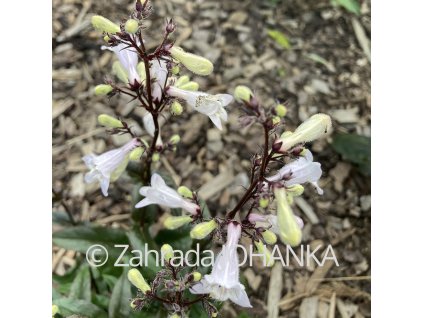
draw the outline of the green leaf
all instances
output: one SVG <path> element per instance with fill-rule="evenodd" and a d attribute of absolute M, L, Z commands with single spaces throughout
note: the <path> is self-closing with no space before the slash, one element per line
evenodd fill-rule
<path fill-rule="evenodd" d="M 108 310 L 110 298 L 111 297 L 99 294 L 94 294 L 93 297 L 93 303 L 98 306 L 105 310 Z"/>
<path fill-rule="evenodd" d="M 127 279 L 127 275 L 129 268 L 126 267 L 123 272 L 121 276 L 118 280 L 114 288 L 113 289 L 112 294 L 110 300 L 108 312 L 109 314 L 109 318 L 116 318 L 127 317 L 131 311 L 129 298 L 131 298 L 131 286 L 129 280 Z"/>
<path fill-rule="evenodd" d="M 59 293 L 67 295 L 69 292 L 73 282 L 78 272 L 79 267 L 79 263 L 77 265 L 70 269 L 66 274 L 61 276 L 53 273 L 52 278 L 53 282 L 56 286 L 57 290 Z"/>
<path fill-rule="evenodd" d="M 207 318 L 209 317 L 201 303 L 200 301 L 199 303 L 195 303 L 195 304 L 191 306 L 189 313 L 189 317 L 192 318 Z"/>
<path fill-rule="evenodd" d="M 91 301 L 91 279 L 90 270 L 88 264 L 83 264 L 80 268 L 71 286 L 69 294 L 69 298 L 80 299 L 88 301 Z"/>
<path fill-rule="evenodd" d="M 58 306 L 61 314 L 66 317 L 73 314 L 80 315 L 84 317 L 93 318 L 107 318 L 107 313 L 97 306 L 87 301 L 83 300 L 79 300 L 68 298 L 62 298 L 53 301 L 53 305 L 54 304 Z"/>
<path fill-rule="evenodd" d="M 350 12 L 356 14 L 356 15 L 360 15 L 361 11 L 360 10 L 360 4 L 355 0 L 333 0 L 333 1 L 335 4 L 343 7 Z"/>
<path fill-rule="evenodd" d="M 66 228 L 53 234 L 53 243 L 58 246 L 63 248 L 80 252 L 85 254 L 88 249 L 93 245 L 102 245 L 109 252 L 109 259 L 116 260 L 121 252 L 121 248 L 115 248 L 114 245 L 123 244 L 128 244 L 128 240 L 123 230 L 119 229 L 114 229 L 97 226 L 77 226 L 70 228 Z"/>
<path fill-rule="evenodd" d="M 267 34 L 280 46 L 283 48 L 288 49 L 290 49 L 291 46 L 289 40 L 285 34 L 279 31 L 275 30 L 267 30 Z"/>
<path fill-rule="evenodd" d="M 371 175 L 371 139 L 368 137 L 362 136 L 355 134 L 336 134 L 331 145 L 335 151 L 342 155 L 346 160 L 351 162 L 357 165 L 360 172 L 366 175 Z"/>

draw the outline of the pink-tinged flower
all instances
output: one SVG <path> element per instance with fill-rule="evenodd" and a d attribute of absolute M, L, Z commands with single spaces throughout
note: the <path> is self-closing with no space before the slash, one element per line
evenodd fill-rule
<path fill-rule="evenodd" d="M 241 225 L 234 222 L 228 225 L 228 230 L 227 241 L 218 255 L 214 264 L 210 275 L 205 275 L 201 281 L 190 289 L 191 293 L 196 294 L 210 294 L 211 297 L 220 301 L 224 301 L 228 299 L 242 307 L 252 307 L 245 291 L 244 285 L 239 282 L 239 261 L 237 251 L 237 247 L 241 234 Z"/>
<path fill-rule="evenodd" d="M 155 126 L 152 114 L 148 112 L 142 117 L 144 127 L 148 134 L 152 137 L 154 137 L 155 131 Z M 163 142 L 160 133 L 160 126 L 159 128 L 159 133 L 156 145 L 159 146 L 163 145 Z"/>
<path fill-rule="evenodd" d="M 152 85 L 152 96 L 154 100 L 161 100 L 165 85 L 168 72 L 166 65 L 166 62 L 157 60 L 153 60 L 150 67 L 151 75 L 154 80 L 153 84 Z"/>
<path fill-rule="evenodd" d="M 312 184 L 317 190 L 318 194 L 323 195 L 323 190 L 318 186 L 317 182 L 320 178 L 322 174 L 321 164 L 317 162 L 313 162 L 313 155 L 309 150 L 305 150 L 304 156 L 301 157 L 294 161 L 287 164 L 278 171 L 277 174 L 267 178 L 267 180 L 273 182 L 284 181 L 284 185 L 288 187 L 298 184 L 302 184 L 308 182 Z"/>
<path fill-rule="evenodd" d="M 222 125 L 221 121 L 227 121 L 228 117 L 225 107 L 226 106 L 233 101 L 233 96 L 228 94 L 223 94 L 211 95 L 203 92 L 195 91 L 189 91 L 170 86 L 167 91 L 170 96 L 176 97 L 185 100 L 188 105 L 189 105 L 197 111 L 208 116 L 210 119 L 218 129 L 222 130 Z"/>
<path fill-rule="evenodd" d="M 139 75 L 137 71 L 138 55 L 134 48 L 128 46 L 127 44 L 122 43 L 115 46 L 110 47 L 106 46 L 103 46 L 100 48 L 109 50 L 115 53 L 119 60 L 119 61 L 127 72 L 128 74 L 128 79 L 130 84 L 134 85 L 136 82 L 141 83 Z"/>
<path fill-rule="evenodd" d="M 179 193 L 173 189 L 167 186 L 165 182 L 161 176 L 156 173 L 154 173 L 151 178 L 151 186 L 145 186 L 140 188 L 139 193 L 146 197 L 135 205 L 136 208 L 141 208 L 152 204 L 156 204 L 172 208 L 181 208 L 194 215 L 200 211 L 200 207 L 196 204 L 187 200 L 183 199 Z"/>
<path fill-rule="evenodd" d="M 100 182 L 101 189 L 104 196 L 108 196 L 108 188 L 111 181 L 115 181 L 125 169 L 128 162 L 130 151 L 140 145 L 138 140 L 134 138 L 126 144 L 120 148 L 108 151 L 98 156 L 93 154 L 87 155 L 82 158 L 84 162 L 90 170 L 85 176 L 85 182 L 91 183 L 97 180 Z"/>

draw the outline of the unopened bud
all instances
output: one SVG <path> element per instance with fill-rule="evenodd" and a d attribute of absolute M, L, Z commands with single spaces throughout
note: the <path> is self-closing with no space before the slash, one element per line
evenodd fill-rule
<path fill-rule="evenodd" d="M 168 318 L 181 318 L 181 316 L 175 313 L 170 315 L 169 314 Z"/>
<path fill-rule="evenodd" d="M 203 239 L 216 229 L 218 225 L 216 221 L 215 220 L 211 220 L 211 221 L 199 223 L 191 230 L 190 234 L 191 238 L 198 239 Z"/>
<path fill-rule="evenodd" d="M 143 61 L 139 63 L 138 62 L 137 68 L 137 72 L 140 77 L 140 80 L 143 81 L 146 79 L 145 65 Z"/>
<path fill-rule="evenodd" d="M 196 282 L 200 281 L 202 277 L 202 274 L 198 272 L 197 273 L 196 271 L 192 273 L 193 277 L 193 281 Z"/>
<path fill-rule="evenodd" d="M 183 112 L 183 107 L 179 102 L 175 101 L 174 101 L 171 106 L 171 111 L 172 115 L 178 116 L 182 114 Z"/>
<path fill-rule="evenodd" d="M 194 73 L 198 75 L 202 75 L 203 76 L 211 74 L 213 70 L 213 64 L 207 59 L 203 57 L 186 52 L 180 47 L 172 47 L 170 50 L 171 56 L 177 60 L 182 64 L 189 70 Z"/>
<path fill-rule="evenodd" d="M 272 119 L 272 124 L 275 125 L 279 124 L 281 122 L 281 118 L 277 116 L 273 116 Z"/>
<path fill-rule="evenodd" d="M 272 267 L 273 266 L 275 262 L 270 252 L 264 245 L 262 241 L 254 242 L 254 243 L 258 251 L 261 255 L 263 255 L 264 266 Z"/>
<path fill-rule="evenodd" d="M 173 75 L 178 75 L 180 71 L 180 69 L 179 65 L 174 65 L 176 66 L 173 66 L 171 71 Z"/>
<path fill-rule="evenodd" d="M 116 24 L 104 17 L 102 16 L 96 15 L 91 18 L 91 22 L 94 28 L 99 31 L 108 33 L 113 34 L 120 32 L 120 27 Z"/>
<path fill-rule="evenodd" d="M 192 218 L 189 216 L 169 216 L 169 217 L 165 219 L 163 224 L 165 228 L 172 230 L 176 229 L 182 226 L 191 222 L 192 222 Z"/>
<path fill-rule="evenodd" d="M 280 104 L 275 107 L 275 109 L 276 115 L 280 117 L 284 117 L 285 116 L 287 112 L 287 108 L 282 104 Z"/>
<path fill-rule="evenodd" d="M 109 115 L 105 114 L 102 114 L 98 116 L 98 123 L 106 127 L 111 128 L 122 128 L 123 126 L 122 122 L 119 120 Z"/>
<path fill-rule="evenodd" d="M 266 230 L 261 233 L 263 239 L 267 244 L 272 245 L 276 243 L 277 239 L 276 235 L 271 231 L 270 230 Z"/>
<path fill-rule="evenodd" d="M 130 19 L 126 21 L 125 26 L 125 31 L 131 34 L 135 34 L 137 31 L 139 26 L 138 21 L 137 21 L 134 19 Z"/>
<path fill-rule="evenodd" d="M 146 292 L 151 291 L 151 289 L 149 285 L 146 282 L 144 278 L 138 269 L 134 268 L 133 268 L 129 270 L 127 275 L 128 279 L 131 283 L 145 294 Z"/>
<path fill-rule="evenodd" d="M 249 87 L 242 85 L 240 85 L 236 87 L 234 92 L 234 96 L 237 101 L 240 102 L 244 101 L 249 102 L 251 98 L 252 97 L 254 96 L 252 92 Z"/>
<path fill-rule="evenodd" d="M 179 135 L 177 134 L 176 134 L 172 136 L 169 141 L 171 143 L 169 144 L 175 145 L 179 143 L 181 139 Z"/>
<path fill-rule="evenodd" d="M 103 39 L 105 42 L 109 42 L 110 41 L 110 37 L 107 35 L 103 37 Z"/>
<path fill-rule="evenodd" d="M 152 161 L 154 162 L 158 162 L 160 159 L 160 154 L 158 153 L 154 153 L 152 156 Z"/>
<path fill-rule="evenodd" d="M 193 199 L 193 194 L 192 192 L 188 187 L 184 186 L 180 186 L 177 190 L 177 192 L 181 195 L 186 198 Z"/>
<path fill-rule="evenodd" d="M 175 87 L 181 88 L 180 87 L 183 85 L 189 82 L 190 80 L 189 76 L 185 75 L 184 75 L 180 77 L 179 77 L 175 83 Z"/>
<path fill-rule="evenodd" d="M 137 147 L 130 152 L 129 156 L 129 160 L 134 161 L 138 161 L 141 157 L 145 151 L 146 150 L 142 147 Z"/>
<path fill-rule="evenodd" d="M 199 84 L 193 81 L 191 81 L 189 82 L 184 84 L 179 87 L 181 89 L 189 91 L 198 91 L 199 87 Z"/>
<path fill-rule="evenodd" d="M 267 208 L 269 204 L 269 199 L 267 198 L 260 198 L 259 201 L 259 206 L 262 208 Z"/>
<path fill-rule="evenodd" d="M 163 244 L 161 248 L 161 254 L 164 259 L 169 262 L 170 259 L 173 258 L 174 254 L 173 249 L 169 244 Z"/>
<path fill-rule="evenodd" d="M 52 305 L 52 314 L 53 318 L 58 312 L 59 314 L 59 307 L 56 305 Z"/>
<path fill-rule="evenodd" d="M 111 85 L 105 84 L 99 84 L 101 85 L 97 85 L 94 90 L 95 95 L 100 96 L 106 95 L 113 91 L 113 87 Z"/>
<path fill-rule="evenodd" d="M 128 75 L 126 71 L 122 65 L 119 61 L 115 61 L 112 66 L 112 73 L 116 75 L 120 81 L 126 84 L 128 83 Z"/>
<path fill-rule="evenodd" d="M 213 312 L 211 316 L 213 318 L 217 317 L 218 315 L 218 313 L 217 312 Z"/>

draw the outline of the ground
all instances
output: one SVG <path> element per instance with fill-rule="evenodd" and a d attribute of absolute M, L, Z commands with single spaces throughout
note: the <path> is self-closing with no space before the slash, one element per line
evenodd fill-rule
<path fill-rule="evenodd" d="M 334 133 L 352 133 L 370 137 L 370 1 L 361 3 L 361 15 L 357 16 L 326 1 L 270 1 L 225 1 L 211 0 L 203 1 L 155 1 L 150 30 L 157 30 L 157 37 L 146 39 L 151 46 L 158 41 L 164 19 L 174 17 L 178 27 L 176 43 L 213 61 L 215 68 L 213 75 L 206 77 L 193 77 L 204 91 L 232 93 L 237 84 L 250 86 L 263 103 L 270 106 L 282 101 L 287 107 L 286 127 L 292 129 L 311 114 L 322 112 L 330 114 L 334 120 Z M 309 187 L 302 199 L 296 202 L 295 211 L 305 218 L 304 241 L 314 246 L 332 244 L 340 266 L 309 267 L 290 266 L 271 271 L 257 266 L 243 270 L 254 308 L 248 313 L 255 317 L 370 317 L 370 178 L 332 148 L 332 137 L 312 143 L 311 149 L 317 161 L 321 162 L 324 173 L 320 183 L 326 193 L 320 197 Z M 96 185 L 84 185 L 83 178 L 86 169 L 80 157 L 91 152 L 99 153 L 126 142 L 125 138 L 108 135 L 96 122 L 96 117 L 103 112 L 132 119 L 137 130 L 141 112 L 123 97 L 108 99 L 93 96 L 93 88 L 109 75 L 114 58 L 111 52 L 101 51 L 102 39 L 89 25 L 92 14 L 101 14 L 115 21 L 125 18 L 134 3 L 124 0 L 103 1 L 77 0 L 53 0 L 53 190 L 62 194 L 65 203 L 77 220 L 89 221 L 113 227 L 125 227 L 129 218 L 131 186 L 129 176 L 124 176 L 111 186 L 109 197 L 103 198 Z M 178 132 L 183 139 L 177 151 L 158 164 L 167 170 L 177 184 L 183 184 L 198 191 L 214 215 L 220 215 L 236 203 L 248 181 L 249 157 L 259 150 L 262 138 L 260 127 L 240 128 L 238 118 L 241 113 L 238 105 L 234 102 L 229 108 L 229 121 L 222 132 L 216 130 L 206 116 L 186 111 L 180 118 L 169 118 L 162 132 L 164 139 Z M 76 253 L 53 247 L 53 271 L 61 275 L 73 264 Z M 280 30 L 289 40 L 290 48 L 282 47 L 268 35 L 267 30 Z M 236 308 L 228 303 L 224 308 L 226 317 L 236 317 Z M 280 313 L 268 312 L 267 308 L 279 302 Z M 56 204 L 53 211 L 64 209 Z"/>

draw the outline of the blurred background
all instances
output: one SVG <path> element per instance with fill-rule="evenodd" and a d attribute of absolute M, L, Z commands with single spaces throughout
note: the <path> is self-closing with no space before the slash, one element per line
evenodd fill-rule
<path fill-rule="evenodd" d="M 147 41 L 149 48 L 159 44 L 165 18 L 173 17 L 178 27 L 174 40 L 186 50 L 206 57 L 214 63 L 215 71 L 210 77 L 191 77 L 200 84 L 200 90 L 215 93 L 232 92 L 239 84 L 248 85 L 268 108 L 280 102 L 287 106 L 286 128 L 291 130 L 312 114 L 324 112 L 333 116 L 334 132 L 328 139 L 314 142 L 310 147 L 317 161 L 322 162 L 323 176 L 320 183 L 326 194 L 318 197 L 310 187 L 295 203 L 294 210 L 305 219 L 304 242 L 314 245 L 333 245 L 340 267 L 330 264 L 323 267 L 278 266 L 272 270 L 263 268 L 258 261 L 253 268 L 244 268 L 241 273 L 254 308 L 244 313 L 228 302 L 223 305 L 222 317 L 343 317 L 370 317 L 370 71 L 370 1 L 334 0 L 305 0 L 217 1 L 154 0 Z M 91 28 L 90 19 L 93 14 L 100 14 L 116 22 L 127 17 L 135 1 L 119 0 L 101 1 L 79 0 L 53 0 L 53 188 L 60 198 L 53 206 L 54 216 L 68 208 L 76 222 L 90 222 L 112 228 L 127 228 L 130 217 L 133 183 L 127 174 L 111 185 L 108 198 L 103 198 L 96 185 L 87 185 L 82 181 L 86 169 L 80 157 L 91 152 L 100 153 L 125 143 L 126 137 L 108 135 L 95 121 L 102 112 L 128 119 L 141 132 L 139 108 L 123 96 L 110 99 L 93 96 L 93 87 L 103 82 L 105 76 L 111 77 L 111 65 L 115 58 L 111 52 L 101 50 L 102 40 L 100 34 Z M 260 127 L 240 128 L 237 118 L 242 114 L 235 102 L 228 107 L 229 121 L 222 132 L 215 128 L 206 116 L 186 111 L 181 117 L 171 118 L 162 129 L 163 140 L 175 133 L 180 134 L 182 140 L 176 152 L 161 160 L 155 168 L 167 171 L 177 185 L 183 184 L 197 191 L 207 203 L 212 215 L 220 215 L 235 205 L 249 179 L 250 156 L 260 149 L 262 134 Z M 77 263 L 78 252 L 53 245 L 53 274 L 59 277 L 68 273 Z M 54 222 L 53 233 L 67 225 Z"/>

